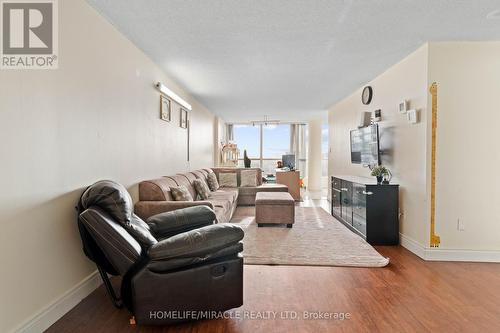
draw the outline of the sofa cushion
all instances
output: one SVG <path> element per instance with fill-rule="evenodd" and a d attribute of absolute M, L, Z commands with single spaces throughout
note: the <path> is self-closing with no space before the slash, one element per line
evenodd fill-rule
<path fill-rule="evenodd" d="M 259 168 L 243 168 L 219 167 L 215 167 L 217 168 L 212 168 L 212 170 L 219 178 L 219 174 L 222 173 L 232 172 L 237 174 L 237 183 L 240 184 L 241 182 L 241 171 L 255 170 L 256 172 L 256 178 L 257 186 L 262 184 L 262 170 Z M 219 181 L 220 183 L 220 177 L 219 179 L 218 177 Z"/>
<path fill-rule="evenodd" d="M 243 187 L 253 187 L 257 186 L 257 179 L 256 181 L 257 174 L 256 170 L 242 170 L 241 173 L 241 182 L 240 186 Z"/>
<path fill-rule="evenodd" d="M 207 200 L 210 194 L 210 191 L 206 183 L 201 179 L 195 179 L 193 182 L 193 184 L 195 188 L 199 198 L 202 200 Z"/>
<path fill-rule="evenodd" d="M 219 189 L 219 186 L 220 188 L 216 175 L 213 173 L 209 173 L 207 177 L 207 182 L 209 187 L 211 191 L 215 191 Z"/>
<path fill-rule="evenodd" d="M 226 187 L 235 188 L 238 186 L 237 181 L 237 174 L 234 172 L 223 172 L 219 173 L 219 181 L 220 187 Z"/>
<path fill-rule="evenodd" d="M 200 169 L 202 170 L 197 170 L 190 172 L 196 176 L 196 178 L 201 179 L 206 183 L 207 181 L 207 177 L 208 173 L 204 170 Z"/>
<path fill-rule="evenodd" d="M 240 187 L 239 190 L 239 194 L 243 196 L 248 195 L 254 195 L 258 192 L 288 192 L 288 188 L 286 185 L 280 184 L 266 184 L 255 187 Z"/>
<path fill-rule="evenodd" d="M 206 181 L 206 176 L 198 170 L 194 170 L 196 171 L 191 171 L 190 174 L 195 175 L 193 176 L 197 179 L 200 179 L 204 181 L 205 183 Z"/>
<path fill-rule="evenodd" d="M 222 222 L 226 222 L 226 218 L 227 212 L 224 208 L 218 206 L 214 208 L 214 211 L 216 215 L 217 222 L 221 223 Z"/>
<path fill-rule="evenodd" d="M 184 177 L 188 180 L 190 184 L 192 184 L 194 180 L 198 178 L 196 175 L 191 172 L 186 172 L 188 173 L 179 174 L 179 175 Z"/>
<path fill-rule="evenodd" d="M 208 176 L 208 171 L 205 169 L 201 169 L 197 170 L 197 171 L 203 174 L 205 178 Z"/>
<path fill-rule="evenodd" d="M 175 201 L 193 201 L 193 197 L 192 196 L 188 190 L 184 185 L 181 185 L 177 187 L 171 187 L 171 192 L 173 197 Z"/>
<path fill-rule="evenodd" d="M 219 199 L 211 198 L 213 199 L 209 199 L 209 200 L 215 208 L 219 207 L 224 209 L 225 212 L 227 212 L 231 210 L 233 203 L 227 199 L 225 198 Z"/>
<path fill-rule="evenodd" d="M 238 197 L 238 189 L 232 188 L 221 188 L 213 193 L 212 191 L 209 197 L 209 200 L 224 200 L 222 199 L 228 200 L 233 203 L 235 203 Z"/>
<path fill-rule="evenodd" d="M 175 181 L 167 177 L 163 177 L 151 180 L 143 181 L 139 183 L 139 201 L 169 201 L 173 200 L 171 194 L 170 187 L 177 187 L 178 185 Z"/>
<path fill-rule="evenodd" d="M 192 183 L 187 176 L 189 175 L 187 174 L 180 174 L 173 176 L 168 176 L 176 182 L 177 186 L 184 185 L 188 190 L 192 197 L 195 198 L 197 195 L 196 191 Z M 193 176 L 195 175 L 191 175 L 193 179 L 197 178 Z"/>
<path fill-rule="evenodd" d="M 240 187 L 239 190 L 239 194 L 243 196 L 250 195 L 254 195 L 258 192 L 257 187 Z"/>

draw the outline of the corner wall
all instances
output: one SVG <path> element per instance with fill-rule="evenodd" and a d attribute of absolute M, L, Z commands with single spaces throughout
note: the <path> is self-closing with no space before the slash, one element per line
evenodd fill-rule
<path fill-rule="evenodd" d="M 374 97 L 370 106 L 363 106 L 360 101 L 361 89 L 329 109 L 330 142 L 329 175 L 346 174 L 369 176 L 369 170 L 350 163 L 349 130 L 356 128 L 360 112 L 382 109 L 381 136 L 382 162 L 394 172 L 394 182 L 401 184 L 400 199 L 402 245 L 424 258 L 430 260 L 475 261 L 500 262 L 500 204 L 500 174 L 497 169 L 500 162 L 500 150 L 498 146 L 498 88 L 500 84 L 500 42 L 439 42 L 425 45 L 369 83 L 374 88 Z M 436 232 L 442 241 L 438 248 L 429 248 L 430 215 L 431 121 L 431 97 L 428 91 L 433 81 L 438 83 L 438 102 L 436 180 Z M 410 107 L 419 110 L 419 124 L 409 125 L 404 115 L 398 114 L 397 105 L 403 99 L 410 99 Z"/>
<path fill-rule="evenodd" d="M 441 239 L 441 249 L 448 249 L 480 251 L 500 251 L 500 161 L 499 132 L 500 42 L 450 42 L 448 43 L 431 43 L 429 47 L 429 85 L 434 81 L 438 83 L 437 169 L 436 230 Z M 500 261 L 500 252 L 495 257 Z M 462 227 L 457 226 L 460 219 Z"/>
<path fill-rule="evenodd" d="M 361 111 L 371 112 L 377 109 L 382 109 L 382 120 L 379 124 L 380 132 L 381 148 L 384 152 L 382 156 L 382 163 L 387 166 L 393 174 L 392 182 L 400 184 L 400 210 L 401 214 L 400 232 L 422 246 L 426 243 L 428 231 L 426 173 L 427 92 L 426 88 L 427 82 L 428 48 L 426 44 L 397 64 L 367 84 L 373 87 L 373 98 L 371 104 L 367 106 L 361 103 L 362 86 L 351 95 L 329 109 L 329 176 L 336 175 L 352 175 L 370 177 L 370 170 L 359 165 L 351 164 L 350 155 L 350 130 L 357 128 Z M 410 101 L 410 107 L 419 110 L 420 119 L 419 123 L 413 125 L 408 123 L 404 114 L 399 114 L 398 105 L 404 98 Z"/>
<path fill-rule="evenodd" d="M 2 267 L 0 290 L 0 332 L 6 332 L 21 327 L 42 310 L 67 296 L 65 293 L 83 283 L 96 269 L 83 254 L 77 228 L 74 207 L 83 189 L 99 179 L 113 179 L 122 183 L 130 190 L 133 198 L 137 200 L 137 183 L 141 180 L 214 165 L 214 116 L 167 77 L 164 72 L 83 0 L 59 0 L 59 38 L 60 60 L 58 70 L 0 71 L 0 186 L 0 221 L 3 229 L 0 235 L 0 260 Z M 187 141 L 186 130 L 179 128 L 179 110 L 174 106 L 171 124 L 160 120 L 160 94 L 152 85 L 159 80 L 194 105 L 191 115 L 191 163 L 187 162 L 186 149 Z"/>

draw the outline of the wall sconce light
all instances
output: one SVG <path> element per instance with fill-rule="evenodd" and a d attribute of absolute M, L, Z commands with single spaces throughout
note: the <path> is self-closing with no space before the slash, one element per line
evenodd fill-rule
<path fill-rule="evenodd" d="M 155 86 L 159 91 L 171 98 L 176 102 L 185 108 L 190 111 L 192 110 L 192 106 L 179 96 L 160 82 L 156 82 Z"/>

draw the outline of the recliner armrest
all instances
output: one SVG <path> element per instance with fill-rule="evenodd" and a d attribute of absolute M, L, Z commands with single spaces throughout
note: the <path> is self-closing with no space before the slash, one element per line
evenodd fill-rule
<path fill-rule="evenodd" d="M 207 206 L 195 206 L 191 207 L 185 208 L 169 212 L 160 213 L 151 217 L 146 221 L 151 231 L 157 239 L 163 239 L 183 232 L 213 224 L 216 218 L 214 211 Z"/>
<path fill-rule="evenodd" d="M 232 224 L 214 224 L 179 234 L 161 241 L 150 247 L 148 254 L 151 260 L 167 260 L 175 258 L 187 258 L 206 255 L 237 243 L 245 236 L 242 228 Z"/>

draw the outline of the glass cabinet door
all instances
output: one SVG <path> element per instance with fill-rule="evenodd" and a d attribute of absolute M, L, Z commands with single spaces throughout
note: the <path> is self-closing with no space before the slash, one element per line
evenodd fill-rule
<path fill-rule="evenodd" d="M 352 225 L 352 182 L 342 181 L 341 195 L 342 217 L 344 221 Z"/>

